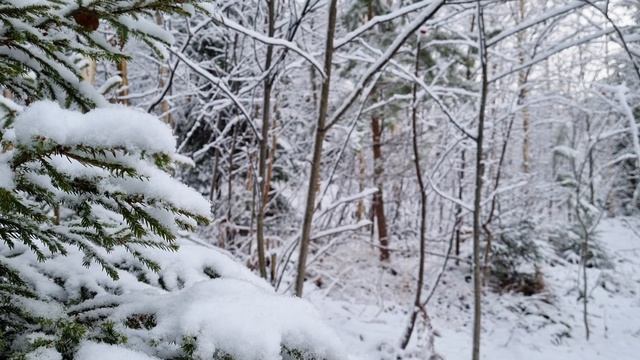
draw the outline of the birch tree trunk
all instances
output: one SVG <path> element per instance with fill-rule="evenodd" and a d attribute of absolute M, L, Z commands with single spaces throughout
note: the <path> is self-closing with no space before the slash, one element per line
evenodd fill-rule
<path fill-rule="evenodd" d="M 258 177 L 259 192 L 258 196 L 259 198 L 257 218 L 257 229 L 256 233 L 257 237 L 258 263 L 259 270 L 261 277 L 267 278 L 265 243 L 264 232 L 265 209 L 268 202 L 268 194 L 269 190 L 266 180 L 267 165 L 266 164 L 268 156 L 270 119 L 271 96 L 273 84 L 273 75 L 269 73 L 265 78 L 264 85 L 262 113 L 262 124 L 260 145 Z M 268 36 L 273 37 L 275 30 L 275 0 L 267 0 L 268 14 Z M 273 49 L 273 45 L 267 45 L 264 71 L 269 72 L 272 65 Z"/>
<path fill-rule="evenodd" d="M 527 106 L 522 109 L 523 140 L 522 155 L 522 168 L 524 173 L 527 174 L 530 172 L 530 114 Z M 518 101 L 520 105 L 525 103 L 527 95 L 527 79 L 528 71 L 523 70 L 518 73 L 518 86 L 520 90 Z M 525 53 L 523 49 L 525 40 L 526 31 L 520 31 L 516 37 L 520 53 L 519 60 L 521 65 L 525 63 Z M 526 0 L 519 0 L 519 23 L 523 22 L 525 18 Z"/>

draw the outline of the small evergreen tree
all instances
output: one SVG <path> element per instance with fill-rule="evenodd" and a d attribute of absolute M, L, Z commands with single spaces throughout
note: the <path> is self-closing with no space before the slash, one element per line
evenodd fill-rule
<path fill-rule="evenodd" d="M 144 42 L 161 55 L 161 48 L 171 42 L 172 36 L 153 23 L 151 16 L 157 12 L 187 14 L 198 6 L 191 1 L 103 1 L 47 0 L 37 1 L 1 0 L 0 5 L 0 85 L 5 93 L 0 99 L 0 259 L 0 358 L 7 354 L 12 342 L 27 329 L 53 327 L 60 336 L 70 338 L 65 329 L 76 329 L 73 325 L 52 323 L 30 310 L 28 299 L 39 299 L 36 284 L 24 273 L 27 269 L 14 266 L 10 258 L 29 248 L 40 262 L 76 247 L 84 254 L 84 264 L 98 263 L 113 278 L 119 277 L 115 266 L 103 256 L 116 247 L 125 247 L 138 261 L 155 271 L 159 266 L 141 254 L 140 247 L 174 249 L 177 230 L 189 230 L 207 221 L 210 206 L 200 195 L 172 178 L 167 171 L 176 158 L 175 141 L 169 127 L 150 115 L 108 103 L 97 89 L 82 80 L 82 60 L 88 58 L 113 62 L 127 60 L 128 56 L 120 50 L 132 37 Z M 62 354 L 69 354 L 74 344 L 55 345 Z M 109 40 L 100 32 L 105 29 Z"/>

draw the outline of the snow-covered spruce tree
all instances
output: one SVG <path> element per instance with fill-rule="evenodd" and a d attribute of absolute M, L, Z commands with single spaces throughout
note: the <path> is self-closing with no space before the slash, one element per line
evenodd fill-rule
<path fill-rule="evenodd" d="M 97 89 L 82 80 L 81 69 L 87 58 L 118 63 L 129 58 L 121 49 L 131 37 L 148 44 L 161 56 L 163 47 L 173 39 L 150 19 L 157 13 L 190 14 L 198 5 L 189 1 L 78 1 L 72 0 L 34 1 L 0 0 L 0 86 L 4 92 L 0 101 L 0 358 L 90 359 L 101 353 L 102 358 L 119 359 L 155 356 L 166 359 L 302 358 L 307 352 L 334 359 L 335 339 L 308 305 L 298 300 L 277 298 L 268 285 L 214 249 L 186 244 L 177 234 L 207 222 L 211 205 L 199 194 L 168 175 L 173 162 L 188 161 L 178 155 L 171 129 L 155 117 L 140 111 L 109 103 L 100 95 L 119 82 L 117 78 L 106 81 L 107 86 Z M 295 322 L 286 316 L 295 312 Z"/>
<path fill-rule="evenodd" d="M 0 84 L 5 92 L 0 130 L 0 246 L 15 249 L 26 247 L 42 262 L 54 254 L 66 254 L 72 246 L 82 251 L 85 265 L 96 262 L 113 278 L 119 277 L 115 267 L 102 256 L 99 249 L 109 250 L 121 245 L 150 268 L 157 269 L 156 263 L 145 259 L 135 247 L 140 245 L 172 250 L 177 229 L 191 229 L 207 220 L 210 205 L 197 194 L 165 173 L 174 158 L 175 143 L 170 129 L 153 117 L 140 112 L 120 107 L 110 107 L 97 90 L 82 81 L 78 60 L 87 57 L 108 61 L 118 61 L 128 57 L 117 48 L 133 36 L 158 49 L 161 42 L 169 43 L 172 38 L 146 20 L 147 15 L 157 11 L 186 13 L 186 2 L 162 1 L 14 1 L 0 1 L 1 34 L 0 57 Z M 22 268 L 13 267 L 10 256 L 0 256 L 0 299 L 3 309 L 0 318 L 0 353 L 4 353 L 12 338 L 21 331 L 38 320 L 24 305 L 25 297 L 35 298 L 39 295 Z M 117 31 L 111 44 L 97 31 L 101 20 Z M 59 104 L 77 109 L 65 111 Z M 19 105 L 35 102 L 27 108 Z M 58 102 L 44 101 L 40 99 L 52 99 Z"/>

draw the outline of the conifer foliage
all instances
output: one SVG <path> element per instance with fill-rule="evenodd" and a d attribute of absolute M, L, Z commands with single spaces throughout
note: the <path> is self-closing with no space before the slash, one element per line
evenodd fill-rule
<path fill-rule="evenodd" d="M 129 58 L 122 50 L 124 45 L 132 37 L 144 42 L 160 53 L 162 46 L 172 42 L 172 36 L 150 20 L 155 12 L 186 14 L 195 10 L 191 1 L 147 0 L 123 1 L 109 0 L 4 0 L 0 2 L 0 19 L 2 23 L 0 30 L 0 57 L 0 83 L 18 97 L 23 99 L 44 98 L 53 98 L 68 105 L 75 104 L 85 111 L 97 105 L 103 105 L 104 101 L 97 91 L 81 81 L 80 70 L 82 57 L 100 60 L 118 61 Z"/>
<path fill-rule="evenodd" d="M 142 255 L 141 248 L 175 249 L 176 233 L 207 222 L 210 204 L 196 192 L 170 176 L 171 165 L 178 157 L 175 151 L 175 140 L 169 127 L 153 116 L 107 102 L 97 89 L 82 80 L 81 69 L 88 58 L 106 61 L 124 61 L 128 57 L 120 50 L 129 39 L 134 37 L 150 46 L 161 56 L 160 47 L 171 43 L 171 35 L 149 20 L 156 12 L 186 14 L 196 8 L 187 1 L 148 1 L 2 0 L 0 6 L 0 84 L 5 92 L 0 101 L 0 251 L 0 349 L 1 358 L 11 344 L 26 328 L 43 325 L 43 318 L 36 316 L 29 305 L 39 297 L 37 285 L 23 267 L 16 267 L 13 258 L 27 251 L 43 262 L 56 255 L 81 251 L 85 267 L 97 262 L 113 280 L 119 277 L 116 267 L 104 256 L 117 247 L 123 247 L 138 261 L 152 270 L 158 270 L 158 264 Z M 62 332 L 73 328 L 61 326 Z M 64 354 L 66 350 L 62 346 L 57 349 Z"/>

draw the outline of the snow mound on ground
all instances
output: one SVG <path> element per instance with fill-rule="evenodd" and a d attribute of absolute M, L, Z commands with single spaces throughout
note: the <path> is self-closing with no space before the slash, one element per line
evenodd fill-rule
<path fill-rule="evenodd" d="M 483 329 L 481 351 L 483 359 L 509 360 L 514 359 L 539 360 L 640 360 L 640 268 L 640 218 L 636 217 L 605 219 L 598 227 L 593 242 L 603 245 L 614 267 L 588 268 L 590 340 L 586 340 L 578 281 L 582 274 L 580 264 L 558 261 L 554 252 L 546 251 L 546 258 L 554 260 L 540 263 L 547 291 L 528 297 L 520 293 L 497 293 L 486 290 L 483 301 Z M 416 258 L 395 258 L 393 266 L 399 272 L 395 276 L 382 269 L 374 276 L 364 274 L 375 266 L 377 248 L 360 249 L 368 243 L 346 243 L 340 251 L 350 252 L 352 258 L 342 254 L 334 255 L 333 259 L 351 259 L 338 264 L 345 268 L 340 279 L 342 285 L 323 289 L 306 288 L 306 297 L 319 308 L 337 331 L 352 355 L 362 360 L 428 359 L 427 341 L 417 341 L 425 331 L 418 328 L 406 350 L 400 350 L 398 345 L 409 316 L 406 310 L 411 304 Z M 469 359 L 472 349 L 472 304 L 473 283 L 461 280 L 471 273 L 470 264 L 461 261 L 459 266 L 451 260 L 427 309 L 436 333 L 434 337 L 435 349 L 446 360 Z M 426 279 L 434 279 L 444 259 L 434 256 L 427 259 Z M 378 297 L 376 290 L 364 286 L 376 286 L 385 291 Z M 436 247 L 432 252 L 447 251 Z M 324 261 L 323 266 L 336 266 Z"/>

